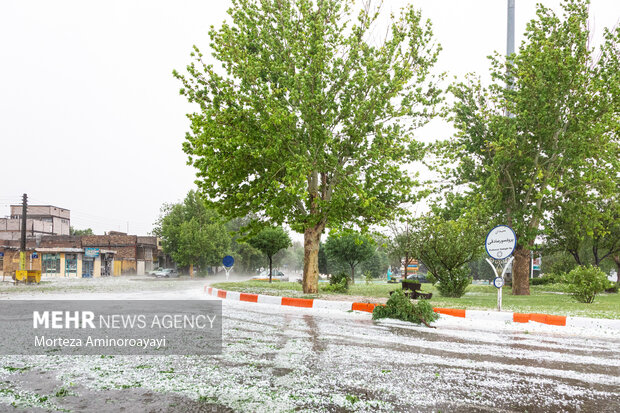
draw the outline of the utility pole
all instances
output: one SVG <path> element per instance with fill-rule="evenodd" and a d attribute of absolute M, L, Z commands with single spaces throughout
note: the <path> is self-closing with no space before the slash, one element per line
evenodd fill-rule
<path fill-rule="evenodd" d="M 508 57 L 514 53 L 515 37 L 515 0 L 507 0 L 507 51 L 506 53 Z"/>
<path fill-rule="evenodd" d="M 507 46 L 506 50 L 507 64 L 511 61 L 511 56 L 515 51 L 515 0 L 507 0 Z M 508 90 L 512 89 L 512 76 L 509 69 L 507 69 L 508 75 L 506 82 L 506 87 Z M 513 115 L 508 110 L 506 107 L 506 116 L 512 119 Z"/>
<path fill-rule="evenodd" d="M 25 254 L 26 250 L 26 232 L 27 210 L 27 194 L 23 194 L 22 210 L 21 233 L 20 256 L 20 270 L 22 271 L 26 270 Z"/>

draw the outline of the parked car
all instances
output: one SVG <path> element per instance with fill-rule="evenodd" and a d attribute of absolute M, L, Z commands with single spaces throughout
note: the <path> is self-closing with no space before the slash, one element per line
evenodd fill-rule
<path fill-rule="evenodd" d="M 165 268 L 161 267 L 159 267 L 157 268 L 150 271 L 149 270 L 147 274 L 151 276 L 155 276 L 156 273 L 163 270 Z"/>
<path fill-rule="evenodd" d="M 422 283 L 427 283 L 429 282 L 425 276 L 426 275 L 420 274 L 411 274 L 407 276 L 407 279 L 411 281 L 416 281 Z"/>
<path fill-rule="evenodd" d="M 167 278 L 172 277 L 178 277 L 179 275 L 177 269 L 167 268 L 166 269 L 162 269 L 155 272 L 154 275 L 157 277 L 163 277 Z"/>
<path fill-rule="evenodd" d="M 279 270 L 273 269 L 272 272 L 272 279 L 276 279 L 282 281 L 288 281 L 288 276 L 286 276 L 283 272 Z M 269 278 L 269 270 L 265 270 L 261 272 L 253 279 L 262 279 Z"/>

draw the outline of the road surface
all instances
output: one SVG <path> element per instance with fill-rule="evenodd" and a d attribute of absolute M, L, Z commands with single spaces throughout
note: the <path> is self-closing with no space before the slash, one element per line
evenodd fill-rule
<path fill-rule="evenodd" d="M 484 323 L 444 316 L 438 321 L 436 330 L 391 320 L 374 323 L 369 314 L 322 311 L 223 300 L 223 353 L 215 356 L 96 356 L 0 356 L 0 379 L 5 383 L 0 392 L 0 411 L 12 406 L 29 411 L 165 411 L 226 412 L 350 411 L 457 412 L 620 412 L 620 332 L 576 330 L 538 324 Z M 174 288 L 156 289 L 156 281 L 146 281 L 140 290 L 108 288 L 79 293 L 80 298 L 118 299 L 214 299 L 203 294 L 201 282 L 186 282 Z M 65 291 L 57 294 L 56 298 L 75 298 L 76 294 Z M 29 296 L 2 296 L 2 299 L 33 298 Z"/>

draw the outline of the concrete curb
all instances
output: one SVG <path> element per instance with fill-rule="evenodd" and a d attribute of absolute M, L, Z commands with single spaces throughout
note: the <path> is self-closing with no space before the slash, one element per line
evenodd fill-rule
<path fill-rule="evenodd" d="M 521 323 L 536 322 L 551 325 L 583 328 L 616 329 L 620 330 L 620 320 L 612 319 L 597 319 L 581 317 L 564 316 L 534 313 L 521 313 L 442 308 L 433 308 L 434 312 L 455 317 L 493 321 L 514 322 Z M 334 301 L 315 299 L 296 298 L 234 292 L 219 289 L 205 285 L 203 290 L 206 294 L 225 299 L 250 302 L 306 308 L 313 308 L 328 309 L 340 311 L 360 311 L 372 313 L 375 307 L 383 304 Z"/>

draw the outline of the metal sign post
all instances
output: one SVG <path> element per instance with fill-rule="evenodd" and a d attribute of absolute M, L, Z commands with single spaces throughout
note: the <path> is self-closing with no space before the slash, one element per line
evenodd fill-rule
<path fill-rule="evenodd" d="M 509 266 L 514 258 L 512 255 L 516 246 L 516 234 L 510 227 L 501 225 L 494 228 L 488 233 L 485 242 L 485 248 L 488 255 L 492 258 L 486 260 L 492 268 L 495 275 L 493 285 L 498 289 L 497 308 L 501 312 L 502 304 L 502 288 L 505 283 L 504 276 Z M 498 275 L 498 271 L 501 267 L 501 275 Z"/>
<path fill-rule="evenodd" d="M 224 257 L 222 262 L 226 272 L 226 279 L 228 282 L 230 272 L 232 269 L 234 265 L 234 259 L 232 256 L 228 255 Z"/>
<path fill-rule="evenodd" d="M 495 279 L 493 281 L 493 285 L 498 289 L 497 307 L 498 311 L 501 311 L 502 305 L 502 288 L 505 284 L 504 279 L 504 275 L 510 264 L 513 260 L 515 258 L 511 256 L 508 260 L 503 260 L 499 261 L 493 260 L 487 258 L 486 260 L 491 266 L 495 275 Z M 498 275 L 498 268 L 502 268 L 501 275 Z"/>

